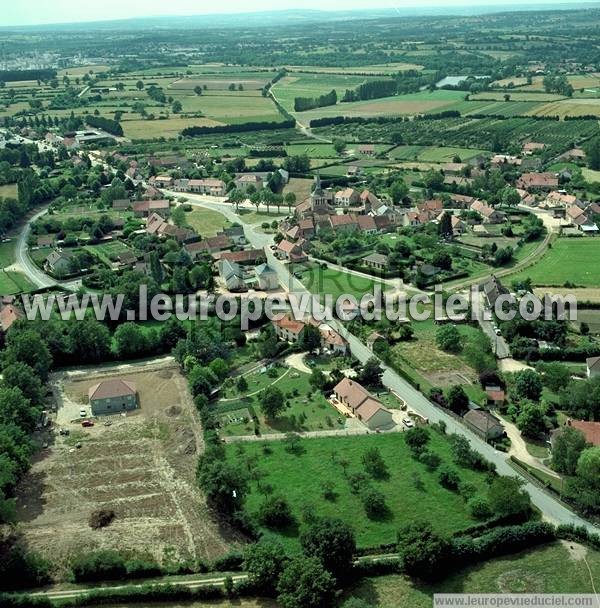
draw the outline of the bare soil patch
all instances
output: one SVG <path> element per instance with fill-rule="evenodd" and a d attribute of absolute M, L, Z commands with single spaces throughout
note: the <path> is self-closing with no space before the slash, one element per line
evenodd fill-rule
<path fill-rule="evenodd" d="M 101 549 L 115 549 L 150 554 L 161 563 L 183 559 L 211 560 L 227 552 L 240 542 L 230 531 L 221 529 L 208 510 L 204 496 L 197 487 L 195 476 L 197 459 L 203 448 L 201 429 L 186 382 L 175 364 L 168 363 L 161 369 L 132 369 L 130 373 L 111 373 L 137 385 L 141 408 L 125 417 L 118 415 L 96 419 L 94 428 L 84 429 L 77 423 L 63 425 L 71 431 L 70 437 L 55 435 L 53 445 L 41 454 L 20 486 L 17 499 L 18 515 L 25 542 L 57 564 L 57 575 L 70 555 Z M 75 378 L 62 378 L 62 396 L 73 404 L 86 404 L 88 387 L 111 375 L 110 370 L 104 369 Z M 114 511 L 115 516 L 108 526 L 93 530 L 89 525 L 90 517 L 97 510 Z"/>

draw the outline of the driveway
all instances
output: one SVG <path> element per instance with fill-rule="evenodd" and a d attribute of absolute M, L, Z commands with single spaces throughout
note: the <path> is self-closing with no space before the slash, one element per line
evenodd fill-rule
<path fill-rule="evenodd" d="M 285 359 L 285 363 L 290 367 L 295 369 L 303 373 L 309 374 L 313 373 L 311 369 L 305 362 L 306 353 L 295 353 L 290 355 Z"/>

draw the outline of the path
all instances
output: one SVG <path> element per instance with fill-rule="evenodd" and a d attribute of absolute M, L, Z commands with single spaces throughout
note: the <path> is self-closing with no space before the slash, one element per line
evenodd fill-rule
<path fill-rule="evenodd" d="M 263 387 L 251 393 L 244 395 L 240 395 L 230 398 L 224 398 L 220 400 L 221 403 L 226 402 L 238 401 L 250 397 L 252 397 L 262 392 L 266 387 Z M 276 384 L 289 374 L 292 368 L 288 368 L 284 373 L 267 386 L 272 386 Z M 252 373 L 251 371 L 247 373 Z"/>
<path fill-rule="evenodd" d="M 285 362 L 290 368 L 294 368 L 302 373 L 311 374 L 312 370 L 305 362 L 306 353 L 296 353 L 289 355 L 285 360 Z"/>
<path fill-rule="evenodd" d="M 515 425 L 503 417 L 501 422 L 505 428 L 507 435 L 511 442 L 511 446 L 509 452 L 509 456 L 513 456 L 521 461 L 554 477 L 560 480 L 560 475 L 546 465 L 539 459 L 530 454 L 519 430 Z"/>

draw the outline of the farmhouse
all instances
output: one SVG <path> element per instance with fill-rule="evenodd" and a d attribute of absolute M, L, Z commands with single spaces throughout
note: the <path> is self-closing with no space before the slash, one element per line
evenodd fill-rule
<path fill-rule="evenodd" d="M 357 218 L 358 227 L 359 231 L 368 234 L 376 234 L 379 230 L 377 223 L 374 217 L 370 215 L 359 215 Z"/>
<path fill-rule="evenodd" d="M 212 255 L 220 260 L 225 260 L 242 265 L 248 265 L 257 263 L 260 260 L 264 260 L 266 256 L 263 249 L 249 249 L 240 251 L 216 253 Z"/>
<path fill-rule="evenodd" d="M 89 402 L 91 406 L 92 415 L 96 416 L 98 415 L 115 413 L 123 411 L 130 411 L 136 409 L 138 406 L 136 387 L 133 383 L 117 378 L 103 381 L 91 387 L 88 392 Z"/>
<path fill-rule="evenodd" d="M 570 426 L 582 432 L 585 437 L 586 441 L 594 446 L 600 446 L 600 422 L 581 421 L 569 419 L 566 426 Z"/>
<path fill-rule="evenodd" d="M 502 437 L 505 432 L 504 428 L 499 419 L 486 410 L 474 409 L 467 412 L 463 417 L 464 422 L 468 427 L 485 440 L 496 439 Z"/>
<path fill-rule="evenodd" d="M 487 400 L 488 406 L 493 407 L 503 407 L 505 400 L 505 391 L 501 387 L 497 386 L 486 386 L 485 389 Z"/>
<path fill-rule="evenodd" d="M 329 215 L 329 222 L 331 229 L 335 232 L 350 232 L 355 231 L 358 227 L 358 222 L 355 215 L 350 214 L 346 215 Z"/>
<path fill-rule="evenodd" d="M 263 179 L 260 175 L 251 173 L 246 173 L 244 174 L 239 174 L 234 181 L 235 185 L 238 190 L 245 191 L 251 186 L 257 191 L 262 189 L 264 184 Z"/>
<path fill-rule="evenodd" d="M 167 217 L 169 213 L 170 203 L 167 199 L 161 199 L 159 200 L 153 200 L 135 201 L 133 204 L 133 209 L 135 217 L 147 217 L 152 213 L 159 213 L 162 217 Z"/>
<path fill-rule="evenodd" d="M 346 188 L 335 193 L 334 197 L 335 205 L 339 207 L 346 207 L 353 206 L 360 202 L 360 194 L 355 189 L 351 188 Z"/>
<path fill-rule="evenodd" d="M 298 341 L 305 327 L 305 323 L 301 321 L 297 321 L 288 316 L 286 316 L 279 320 L 273 320 L 272 323 L 276 334 L 279 339 L 289 342 L 294 343 Z"/>
<path fill-rule="evenodd" d="M 168 188 L 172 186 L 174 182 L 173 178 L 170 176 L 163 176 L 159 175 L 150 180 L 156 187 L 161 188 Z"/>
<path fill-rule="evenodd" d="M 378 270 L 383 271 L 387 270 L 389 263 L 388 257 L 385 255 L 377 253 L 373 253 L 363 258 L 363 264 L 368 267 Z"/>
<path fill-rule="evenodd" d="M 308 257 L 300 245 L 284 239 L 278 244 L 277 251 L 279 257 L 294 262 L 301 262 L 306 261 Z"/>
<path fill-rule="evenodd" d="M 482 217 L 483 223 L 496 224 L 504 222 L 506 218 L 505 214 L 487 205 L 483 201 L 476 200 L 471 206 L 471 210 L 479 213 Z"/>
<path fill-rule="evenodd" d="M 71 263 L 72 257 L 72 253 L 60 250 L 54 250 L 46 257 L 45 264 L 46 269 L 50 271 L 53 274 L 59 277 L 70 274 L 72 267 Z"/>
<path fill-rule="evenodd" d="M 532 190 L 549 191 L 558 187 L 558 179 L 554 173 L 544 172 L 546 173 L 525 173 L 518 179 L 516 184 L 518 189 L 519 188 L 530 191 Z"/>
<path fill-rule="evenodd" d="M 487 304 L 490 308 L 494 307 L 496 302 L 500 296 L 509 294 L 509 290 L 505 288 L 497 278 L 493 275 L 491 275 L 490 279 L 482 285 L 482 290 Z"/>
<path fill-rule="evenodd" d="M 279 281 L 278 276 L 275 270 L 267 264 L 263 263 L 255 268 L 255 272 L 258 288 L 263 291 L 268 291 L 277 289 L 279 286 Z"/>
<path fill-rule="evenodd" d="M 233 292 L 238 291 L 243 291 L 247 290 L 244 278 L 244 272 L 241 266 L 237 263 L 226 260 L 220 260 L 218 266 L 220 278 L 221 278 L 225 286 L 228 290 Z"/>
<path fill-rule="evenodd" d="M 322 324 L 319 328 L 321 335 L 321 347 L 335 355 L 347 355 L 349 348 L 349 343 L 338 333 L 328 325 Z"/>
<path fill-rule="evenodd" d="M 535 142 L 528 142 L 523 145 L 522 152 L 526 155 L 530 155 L 538 151 L 545 150 L 543 149 L 547 146 L 543 143 Z"/>
<path fill-rule="evenodd" d="M 365 423 L 370 430 L 387 429 L 395 426 L 391 412 L 384 407 L 380 400 L 375 397 L 359 383 L 348 378 L 344 378 L 333 388 L 335 398 L 342 404 L 349 408 L 358 419 Z"/>

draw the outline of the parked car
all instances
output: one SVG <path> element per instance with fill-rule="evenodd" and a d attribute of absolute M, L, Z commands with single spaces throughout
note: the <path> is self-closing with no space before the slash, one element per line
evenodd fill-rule
<path fill-rule="evenodd" d="M 410 418 L 407 417 L 403 419 L 403 423 L 407 428 L 411 428 L 415 426 L 414 423 L 414 421 Z"/>
<path fill-rule="evenodd" d="M 496 336 L 501 336 L 501 330 L 499 328 L 495 328 L 495 332 Z"/>
<path fill-rule="evenodd" d="M 87 412 L 85 408 L 81 408 L 79 414 L 81 418 L 85 418 L 87 416 Z"/>
<path fill-rule="evenodd" d="M 90 420 L 83 420 L 81 424 L 83 428 L 84 427 L 92 427 L 94 426 L 94 422 Z"/>

